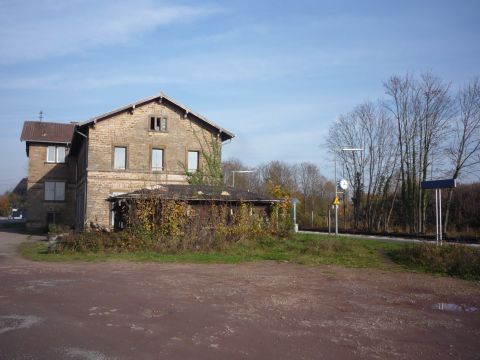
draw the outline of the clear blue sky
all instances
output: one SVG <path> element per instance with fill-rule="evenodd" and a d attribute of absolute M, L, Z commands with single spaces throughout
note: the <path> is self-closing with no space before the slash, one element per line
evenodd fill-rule
<path fill-rule="evenodd" d="M 348 111 L 359 102 L 383 96 L 382 82 L 395 73 L 431 71 L 457 86 L 480 73 L 480 1 L 260 1 L 202 1 L 44 0 L 26 1 L 0 0 L 0 124 L 0 192 L 12 187 L 27 172 L 24 144 L 19 141 L 23 120 L 36 119 L 39 111 L 44 110 L 46 121 L 65 122 L 83 120 L 133 101 L 162 91 L 236 134 L 234 141 L 224 147 L 224 158 L 237 157 L 250 166 L 276 159 L 292 162 L 309 161 L 318 164 L 327 176 L 332 172 L 326 150 L 320 146 L 332 121 L 340 114 Z"/>

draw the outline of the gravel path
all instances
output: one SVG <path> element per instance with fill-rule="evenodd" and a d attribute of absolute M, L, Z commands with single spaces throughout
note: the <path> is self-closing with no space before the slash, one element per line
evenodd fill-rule
<path fill-rule="evenodd" d="M 34 263 L 21 258 L 14 252 L 19 243 L 26 240 L 27 236 L 2 230 L 0 237 L 0 359 L 335 359 L 480 359 L 480 284 L 454 279 L 402 272 L 387 272 L 370 269 L 351 269 L 333 266 L 304 266 L 285 263 L 261 262 L 238 265 L 157 264 L 123 262 L 83 263 Z M 27 241 L 39 240 L 35 236 Z"/>

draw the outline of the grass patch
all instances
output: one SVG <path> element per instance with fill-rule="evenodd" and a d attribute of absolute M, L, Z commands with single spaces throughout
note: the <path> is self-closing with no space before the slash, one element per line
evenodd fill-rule
<path fill-rule="evenodd" d="M 75 260 L 80 261 L 95 261 L 118 260 L 163 262 L 225 263 L 235 264 L 243 262 L 265 260 L 284 261 L 302 264 L 331 264 L 352 267 L 369 267 L 386 268 L 391 266 L 385 259 L 384 252 L 398 248 L 399 244 L 354 238 L 341 237 L 337 238 L 328 235 L 306 234 L 298 234 L 291 238 L 262 238 L 256 241 L 245 244 L 236 244 L 222 250 L 200 251 L 188 251 L 173 253 L 162 253 L 151 251 L 123 252 L 110 252 L 106 251 L 92 252 L 83 252 L 65 251 L 61 253 L 48 253 L 46 242 L 24 243 L 20 245 L 19 252 L 29 260 L 58 262 Z"/>
<path fill-rule="evenodd" d="M 164 253 L 152 251 L 121 252 L 115 251 L 82 252 L 66 251 L 59 253 L 48 253 L 46 242 L 27 242 L 20 245 L 19 252 L 26 258 L 36 261 L 62 262 L 69 261 L 99 261 L 120 260 L 142 262 L 159 262 L 166 263 L 170 262 L 187 263 L 222 263 L 235 264 L 245 262 L 266 260 L 283 261 L 301 264 L 327 264 L 351 267 L 366 267 L 383 269 L 387 270 L 398 269 L 397 264 L 402 268 L 411 271 L 444 275 L 457 277 L 469 280 L 480 280 L 480 249 L 457 245 L 444 245 L 439 247 L 431 244 L 406 244 L 357 238 L 341 237 L 313 234 L 298 234 L 290 238 L 275 238 L 267 237 L 244 244 L 236 244 L 222 250 L 200 251 L 186 251 L 174 253 Z"/>
<path fill-rule="evenodd" d="M 389 255 L 394 261 L 408 269 L 423 272 L 457 277 L 469 280 L 480 280 L 480 249 L 456 244 L 445 244 L 441 246 L 437 246 L 433 244 L 407 244 L 399 248 L 390 250 Z"/>

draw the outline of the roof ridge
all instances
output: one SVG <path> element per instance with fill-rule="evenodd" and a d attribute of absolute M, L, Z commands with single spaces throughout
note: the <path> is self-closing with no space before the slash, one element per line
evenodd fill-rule
<path fill-rule="evenodd" d="M 73 126 L 77 124 L 71 123 L 56 122 L 50 121 L 30 120 L 25 120 L 24 123 L 32 123 L 45 124 L 62 125 L 66 125 Z"/>

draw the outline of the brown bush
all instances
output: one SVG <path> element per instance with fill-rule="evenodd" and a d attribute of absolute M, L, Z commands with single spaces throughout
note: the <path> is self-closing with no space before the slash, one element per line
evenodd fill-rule
<path fill-rule="evenodd" d="M 480 280 L 480 249 L 473 248 L 462 245 L 453 245 L 445 244 L 441 246 L 437 246 L 432 244 L 417 244 L 411 245 L 409 244 L 391 252 L 392 258 L 399 263 L 407 266 L 434 273 L 444 274 L 474 280 Z"/>
<path fill-rule="evenodd" d="M 206 203 L 201 206 L 193 207 L 183 201 L 178 200 L 162 199 L 158 197 L 148 196 L 129 203 L 126 213 L 126 230 L 112 233 L 99 232 L 75 234 L 64 238 L 55 251 L 113 251 L 117 252 L 130 251 L 148 251 L 167 252 L 223 250 L 236 243 L 246 243 L 271 234 L 287 235 L 290 229 L 288 212 L 276 208 L 272 209 L 272 216 L 264 212 L 255 211 L 250 204 L 242 203 L 234 207 L 230 207 L 224 204 Z"/>

